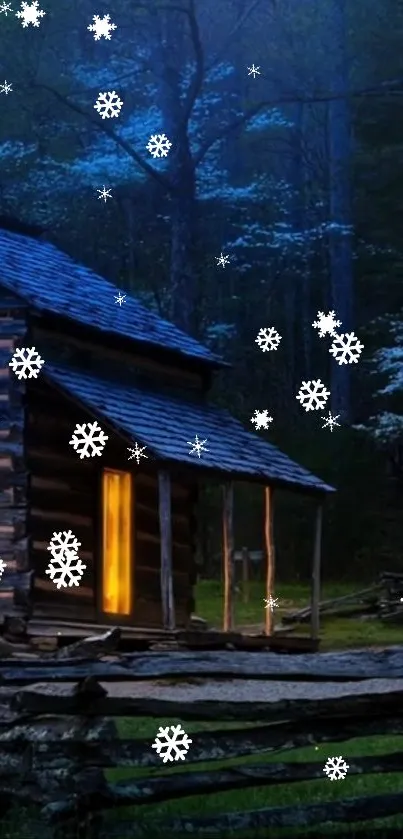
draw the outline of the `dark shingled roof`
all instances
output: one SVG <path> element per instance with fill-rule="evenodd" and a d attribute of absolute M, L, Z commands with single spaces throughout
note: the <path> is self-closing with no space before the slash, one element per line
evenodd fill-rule
<path fill-rule="evenodd" d="M 115 296 L 119 291 L 118 287 L 79 264 L 54 246 L 44 241 L 0 229 L 0 284 L 24 299 L 37 311 L 53 313 L 95 328 L 104 333 L 121 335 L 146 345 L 154 345 L 206 363 L 216 367 L 226 366 L 222 359 L 171 323 L 150 311 L 135 298 L 128 295 L 122 305 L 115 303 Z"/>
<path fill-rule="evenodd" d="M 101 423 L 102 417 L 127 438 L 130 445 L 137 441 L 139 445 L 145 445 L 149 448 L 148 455 L 157 459 L 191 465 L 196 468 L 211 470 L 242 479 L 250 479 L 291 488 L 298 488 L 303 492 L 327 493 L 334 490 L 289 458 L 274 446 L 263 441 L 256 435 L 245 430 L 243 426 L 227 412 L 207 403 L 192 401 L 141 388 L 134 384 L 105 379 L 93 373 L 76 371 L 69 367 L 63 367 L 45 363 L 41 375 L 60 386 L 64 391 L 87 407 Z M 207 439 L 208 452 L 202 454 L 201 458 L 190 454 L 187 441 L 193 441 L 197 433 L 199 440 Z M 77 423 L 81 419 L 77 413 Z"/>

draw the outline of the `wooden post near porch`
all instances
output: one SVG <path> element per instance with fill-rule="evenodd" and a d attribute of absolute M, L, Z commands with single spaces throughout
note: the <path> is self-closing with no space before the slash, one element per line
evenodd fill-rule
<path fill-rule="evenodd" d="M 223 565 L 224 587 L 224 599 L 223 630 L 226 631 L 233 629 L 234 621 L 234 607 L 233 598 L 235 581 L 234 558 L 233 512 L 233 504 L 234 492 L 232 483 L 228 483 L 223 486 Z"/>
<path fill-rule="evenodd" d="M 274 492 L 272 487 L 268 486 L 265 489 L 265 510 L 264 529 L 266 557 L 266 600 L 269 600 L 270 596 L 274 597 L 275 569 L 275 552 L 273 532 L 273 500 Z M 274 624 L 274 615 L 273 610 L 266 606 L 265 613 L 265 634 L 268 636 L 272 635 Z"/>
<path fill-rule="evenodd" d="M 319 635 L 320 623 L 319 612 L 321 573 L 321 550 L 322 532 L 323 502 L 317 505 L 315 527 L 314 547 L 312 569 L 311 598 L 311 639 L 318 639 Z"/>
<path fill-rule="evenodd" d="M 173 590 L 172 555 L 172 534 L 171 511 L 171 486 L 169 473 L 161 470 L 158 474 L 159 500 L 160 547 L 160 557 L 161 561 L 160 570 L 161 600 L 163 625 L 164 629 L 175 630 L 175 614 Z"/>

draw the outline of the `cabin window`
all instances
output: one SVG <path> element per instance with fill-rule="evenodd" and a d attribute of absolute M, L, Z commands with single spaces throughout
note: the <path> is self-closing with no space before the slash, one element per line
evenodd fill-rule
<path fill-rule="evenodd" d="M 109 470 L 104 470 L 102 480 L 103 549 L 102 564 L 102 612 L 119 615 L 130 615 L 132 610 L 133 586 L 133 558 L 132 554 L 133 538 L 133 494 L 132 475 L 128 472 Z"/>

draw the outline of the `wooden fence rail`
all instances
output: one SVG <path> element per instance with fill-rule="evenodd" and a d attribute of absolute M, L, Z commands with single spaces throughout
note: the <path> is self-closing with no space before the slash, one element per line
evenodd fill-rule
<path fill-rule="evenodd" d="M 149 806 L 194 796 L 320 780 L 324 785 L 329 783 L 323 772 L 323 762 L 288 763 L 281 760 L 263 763 L 261 756 L 314 744 L 346 741 L 354 737 L 403 734 L 403 683 L 366 684 L 369 678 L 403 679 L 403 647 L 380 651 L 306 656 L 281 656 L 247 653 L 158 653 L 116 656 L 116 661 L 77 661 L 65 656 L 62 660 L 0 660 L 0 823 L 12 806 L 32 805 L 35 836 L 44 839 L 57 836 L 98 839 L 146 839 L 186 835 L 202 837 L 253 836 L 256 829 L 305 828 L 326 823 L 354 823 L 403 814 L 403 791 L 288 807 L 268 807 L 252 811 L 156 818 Z M 193 733 L 185 764 L 173 775 L 152 748 L 150 740 L 119 737 L 117 717 L 155 717 L 155 729 L 171 720 L 214 721 L 217 727 Z M 331 695 L 302 699 L 244 697 L 245 681 L 271 690 L 274 678 L 285 683 L 290 679 L 318 682 Z M 348 759 L 348 776 L 403 772 L 403 752 Z M 192 678 L 207 680 L 211 697 L 194 693 L 194 699 L 172 698 Z M 110 781 L 110 770 L 119 767 L 137 770 L 133 777 L 118 781 Z M 257 762 L 217 768 L 214 762 L 252 756 Z M 221 699 L 216 688 L 231 678 L 233 700 Z M 135 808 L 131 819 L 117 817 L 118 808 Z M 353 693 L 347 682 L 361 679 L 360 694 Z M 186 771 L 187 766 L 204 763 L 212 766 Z M 123 694 L 116 690 L 116 681 L 127 686 Z M 233 728 L 218 727 L 229 720 L 235 724 Z M 332 684 L 337 680 L 346 682 L 340 695 L 340 685 Z M 140 776 L 139 769 L 153 773 Z"/>

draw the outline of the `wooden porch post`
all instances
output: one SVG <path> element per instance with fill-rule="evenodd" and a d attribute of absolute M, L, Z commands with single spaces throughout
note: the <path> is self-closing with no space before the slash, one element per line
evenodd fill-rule
<path fill-rule="evenodd" d="M 264 526 L 266 559 L 266 598 L 267 600 L 274 595 L 275 571 L 275 551 L 273 533 L 273 500 L 274 492 L 272 487 L 268 486 L 265 489 L 265 515 Z M 265 634 L 269 636 L 273 634 L 274 620 L 274 612 L 268 607 L 265 608 Z"/>
<path fill-rule="evenodd" d="M 233 483 L 228 483 L 223 486 L 223 565 L 224 587 L 224 603 L 223 626 L 224 631 L 228 631 L 233 628 L 234 620 L 234 606 L 233 602 L 234 580 L 234 555 L 233 520 Z"/>
<path fill-rule="evenodd" d="M 171 514 L 171 486 L 169 473 L 165 471 L 158 472 L 159 500 L 160 547 L 161 564 L 160 569 L 161 598 L 163 625 L 164 629 L 175 630 L 175 613 L 173 591 L 172 556 L 172 537 Z"/>
<path fill-rule="evenodd" d="M 311 599 L 311 639 L 319 639 L 319 634 L 320 623 L 319 616 L 319 610 L 321 574 L 321 550 L 322 530 L 323 502 L 318 504 L 316 512 L 315 530 L 312 572 Z"/>

